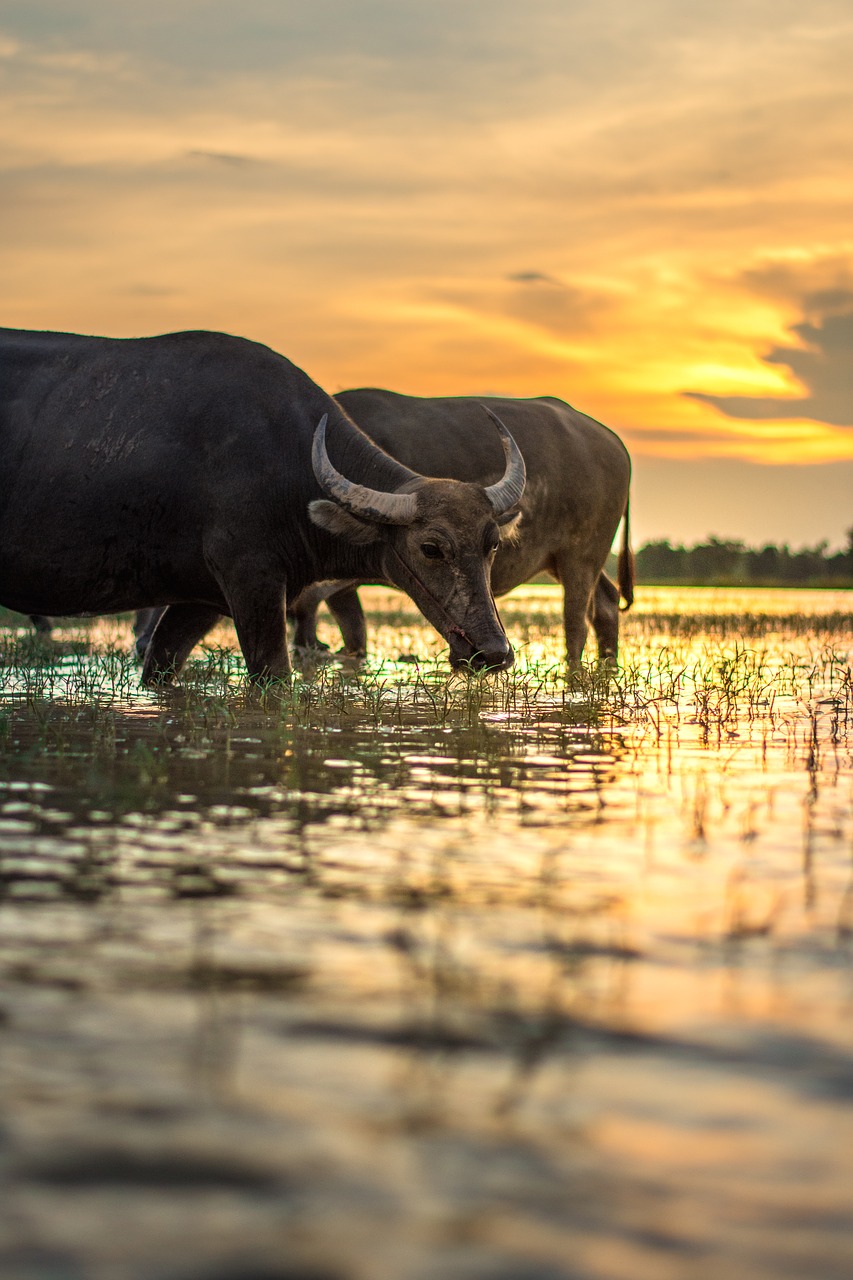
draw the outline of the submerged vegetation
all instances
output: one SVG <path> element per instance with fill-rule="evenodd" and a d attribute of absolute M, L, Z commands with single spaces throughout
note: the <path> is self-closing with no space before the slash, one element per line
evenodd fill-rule
<path fill-rule="evenodd" d="M 109 826 L 135 814 L 142 827 L 179 811 L 179 831 L 192 821 L 220 826 L 223 814 L 243 813 L 242 822 L 285 818 L 291 838 L 351 818 L 363 834 L 397 822 L 505 815 L 529 828 L 610 819 L 626 801 L 626 784 L 665 762 L 670 779 L 700 765 L 703 778 L 720 768 L 730 777 L 741 767 L 766 772 L 769 751 L 804 771 L 825 751 L 849 751 L 853 726 L 850 649 L 853 624 L 844 593 L 799 596 L 809 612 L 791 613 L 788 593 L 765 594 L 759 614 L 742 594 L 650 592 L 624 623 L 623 659 L 616 670 L 591 663 L 568 673 L 559 654 L 558 589 L 532 586 L 510 594 L 502 611 L 519 656 L 513 669 L 496 675 L 451 674 L 439 639 L 397 592 L 368 590 L 374 657 L 360 664 L 333 658 L 303 661 L 292 680 L 260 692 L 247 685 L 232 628 L 223 623 L 194 655 L 176 687 L 156 692 L 141 688 L 127 621 L 105 620 L 61 629 L 48 641 L 24 628 L 0 632 L 0 788 L 47 787 L 58 798 L 79 843 L 96 845 L 103 874 L 93 877 L 91 857 L 63 867 L 61 860 L 16 859 L 0 837 L 0 894 L 107 893 L 119 882 L 109 867 Z M 25 828 L 43 836 L 62 835 L 54 814 Z M 707 836 L 710 820 L 703 797 L 703 816 L 690 821 Z M 211 864 L 205 883 L 222 882 Z M 235 891 L 234 867 L 224 877 Z"/>
<path fill-rule="evenodd" d="M 723 613 L 656 608 L 658 591 L 623 624 L 623 654 L 618 670 L 588 662 L 578 671 L 567 672 L 559 652 L 556 590 L 532 586 L 507 597 L 503 612 L 517 649 L 516 666 L 499 674 L 451 674 L 439 641 L 396 593 L 375 591 L 381 606 L 372 616 L 377 653 L 365 663 L 323 656 L 304 658 L 293 679 L 259 692 L 246 685 L 236 639 L 225 624 L 195 653 L 177 685 L 160 691 L 142 689 L 127 626 L 121 620 L 79 625 L 47 639 L 23 629 L 0 631 L 0 723 L 7 753 L 15 747 L 11 726 L 29 724 L 34 745 L 40 726 L 53 725 L 45 741 L 58 742 L 65 724 L 70 735 L 81 717 L 101 727 L 114 715 L 161 727 L 179 720 L 186 730 L 213 725 L 232 726 L 256 717 L 270 731 L 279 721 L 287 730 L 338 731 L 348 726 L 468 727 L 484 722 L 528 723 L 542 712 L 567 724 L 633 731 L 669 712 L 680 721 L 692 717 L 714 689 L 734 722 L 745 715 L 752 721 L 781 696 L 789 700 L 811 696 L 817 687 L 846 705 L 850 686 L 849 646 L 853 613 L 826 605 L 847 603 L 843 593 L 823 597 L 823 613 L 749 611 L 732 597 Z M 421 652 L 394 652 L 414 646 Z"/>
<path fill-rule="evenodd" d="M 851 1262 L 853 1042 L 848 1021 L 853 934 L 853 624 L 850 592 L 644 591 L 624 619 L 620 668 L 564 669 L 558 588 L 529 585 L 500 602 L 518 662 L 497 676 L 451 674 L 441 642 L 400 594 L 367 588 L 370 660 L 302 662 L 291 681 L 261 693 L 248 689 L 232 628 L 219 626 L 172 690 L 142 690 L 127 619 L 60 625 L 48 641 L 19 626 L 0 632 L 0 1029 L 10 1053 L 0 1056 L 1 1154 L 6 1180 L 0 1200 L 0 1271 L 176 1277 L 278 1275 L 284 1249 L 294 1273 L 350 1280 L 371 1277 L 563 1276 L 570 1258 L 593 1280 L 668 1274 L 699 1280 L 712 1268 L 766 1280 L 781 1274 L 847 1276 Z"/>

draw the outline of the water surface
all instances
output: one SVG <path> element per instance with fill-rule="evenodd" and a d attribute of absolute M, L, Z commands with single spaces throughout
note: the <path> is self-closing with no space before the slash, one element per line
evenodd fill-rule
<path fill-rule="evenodd" d="M 558 591 L 547 586 L 520 589 L 500 605 L 520 658 L 513 672 L 491 679 L 450 678 L 438 639 L 396 593 L 369 592 L 372 656 L 361 668 L 331 662 L 304 668 L 279 703 L 246 696 L 230 630 L 222 627 L 173 695 L 140 691 L 125 622 L 61 629 L 50 649 L 10 632 L 0 673 L 0 1170 L 0 1272 L 13 1278 L 362 1277 L 440 1278 L 847 1277 L 853 1272 L 853 980 L 853 726 L 851 593 L 646 591 L 625 620 L 621 675 L 567 681 L 561 665 Z"/>

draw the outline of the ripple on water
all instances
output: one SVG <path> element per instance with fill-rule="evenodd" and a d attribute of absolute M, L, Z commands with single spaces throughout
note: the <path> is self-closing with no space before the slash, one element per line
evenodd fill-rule
<path fill-rule="evenodd" d="M 235 1277 L 280 1257 L 281 1224 L 286 1221 L 308 1266 L 344 1276 L 566 1275 L 566 1265 L 589 1277 L 686 1276 L 846 1276 L 853 1271 L 850 993 L 853 949 L 853 717 L 849 624 L 793 625 L 794 597 L 777 602 L 763 634 L 739 597 L 737 614 L 703 613 L 708 600 L 659 595 L 625 619 L 624 669 L 608 690 L 592 674 L 570 687 L 559 663 L 555 594 L 541 589 L 508 601 L 505 616 L 530 639 L 518 669 L 492 681 L 447 680 L 435 640 L 414 621 L 373 630 L 378 657 L 354 674 L 332 663 L 299 679 L 285 709 L 257 708 L 234 683 L 236 667 L 212 649 L 177 700 L 125 690 L 120 660 L 70 654 L 22 698 L 26 668 L 4 690 L 0 731 L 0 1085 L 9 1119 L 1 1141 L 11 1192 L 0 1197 L 0 1262 L 36 1239 L 51 1241 L 82 1273 L 119 1274 L 131 1257 L 140 1275 L 207 1275 L 233 1257 Z"/>

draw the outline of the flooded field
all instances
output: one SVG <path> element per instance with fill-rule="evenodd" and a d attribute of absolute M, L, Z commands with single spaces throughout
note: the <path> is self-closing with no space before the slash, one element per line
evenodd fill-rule
<path fill-rule="evenodd" d="M 519 658 L 514 670 L 491 679 L 450 676 L 437 637 L 399 594 L 367 590 L 372 657 L 360 667 L 331 661 L 305 666 L 278 699 L 246 695 L 231 630 L 221 627 L 172 693 L 140 691 L 127 622 L 59 628 L 49 644 L 14 628 L 0 631 L 0 1269 L 4 1280 L 713 1280 L 848 1279 L 853 1260 L 853 592 L 645 590 L 624 620 L 622 669 L 610 680 L 592 669 L 566 680 L 557 587 L 528 586 L 500 605 Z"/>

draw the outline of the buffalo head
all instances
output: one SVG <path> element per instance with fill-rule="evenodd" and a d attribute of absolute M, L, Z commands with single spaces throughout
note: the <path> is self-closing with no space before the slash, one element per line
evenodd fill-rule
<path fill-rule="evenodd" d="M 449 644 L 451 665 L 503 669 L 512 665 L 514 654 L 496 610 L 490 583 L 492 560 L 502 538 L 511 537 L 520 517 L 516 509 L 525 486 L 525 464 L 519 448 L 497 415 L 484 406 L 501 436 L 506 464 L 504 476 L 489 487 L 448 479 L 427 478 L 394 462 L 397 485 L 391 492 L 369 488 L 344 477 L 330 461 L 326 446 L 326 414 L 315 431 L 312 460 L 316 480 L 333 501 L 320 499 L 308 504 L 312 521 L 355 545 L 379 544 L 382 577 L 407 593 Z M 388 456 L 370 441 L 367 446 L 388 463 Z M 347 422 L 345 430 L 358 430 Z"/>

